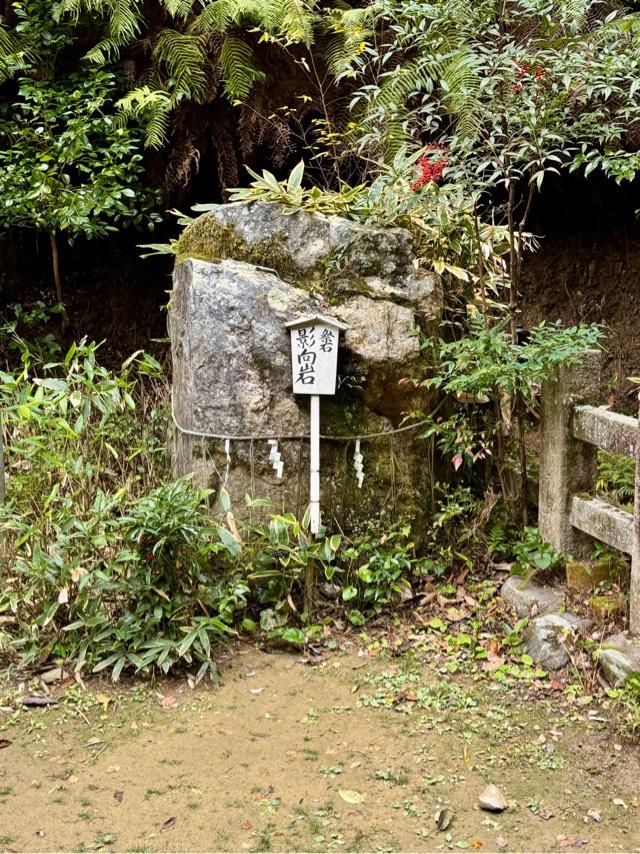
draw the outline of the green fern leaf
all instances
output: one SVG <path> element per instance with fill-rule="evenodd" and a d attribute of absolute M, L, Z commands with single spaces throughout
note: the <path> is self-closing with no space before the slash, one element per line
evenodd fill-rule
<path fill-rule="evenodd" d="M 101 65 L 113 62 L 117 59 L 122 44 L 120 40 L 112 38 L 106 38 L 99 42 L 85 54 L 85 59 L 92 63 Z"/>
<path fill-rule="evenodd" d="M 254 57 L 251 48 L 241 39 L 235 36 L 227 35 L 221 48 L 219 59 L 224 78 L 225 92 L 231 100 L 242 100 L 246 98 L 255 83 L 264 79 L 265 74 L 254 67 Z"/>
<path fill-rule="evenodd" d="M 182 34 L 172 29 L 163 29 L 160 34 L 153 51 L 154 59 L 165 66 L 170 75 L 169 85 L 177 95 L 182 95 L 199 100 L 205 95 L 207 81 L 204 69 L 206 60 L 203 37 L 198 35 Z"/>
<path fill-rule="evenodd" d="M 181 20 L 185 20 L 191 13 L 194 5 L 194 0 L 162 0 L 162 4 L 166 10 L 168 14 L 174 18 Z"/>
<path fill-rule="evenodd" d="M 145 146 L 159 149 L 166 141 L 170 112 L 175 104 L 166 92 L 152 89 L 147 85 L 133 90 L 119 100 L 116 104 L 124 119 L 129 117 L 140 119 L 144 124 L 146 131 Z"/>

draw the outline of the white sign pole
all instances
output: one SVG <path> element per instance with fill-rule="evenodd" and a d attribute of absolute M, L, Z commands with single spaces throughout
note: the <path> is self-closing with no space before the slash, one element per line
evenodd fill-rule
<path fill-rule="evenodd" d="M 310 532 L 317 536 L 320 530 L 321 522 L 320 499 L 320 395 L 312 395 L 310 399 Z"/>
<path fill-rule="evenodd" d="M 310 501 L 309 508 L 310 516 L 309 525 L 311 534 L 316 536 L 320 533 L 321 523 L 320 500 L 320 395 L 334 395 L 336 388 L 337 362 L 340 331 L 346 330 L 347 326 L 332 318 L 318 314 L 290 320 L 285 324 L 291 334 L 291 348 L 293 388 L 294 394 L 310 395 Z"/>

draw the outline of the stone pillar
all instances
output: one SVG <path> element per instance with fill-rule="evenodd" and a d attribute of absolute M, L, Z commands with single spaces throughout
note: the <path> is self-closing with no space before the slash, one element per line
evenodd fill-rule
<path fill-rule="evenodd" d="M 629 631 L 632 636 L 640 636 L 640 435 L 636 445 L 635 495 L 634 504 L 634 519 L 632 553 L 632 561 L 630 583 L 630 600 Z M 639 432 L 640 430 L 640 417 L 639 419 Z"/>
<path fill-rule="evenodd" d="M 4 459 L 3 434 L 3 424 L 1 414 L 0 416 L 0 505 L 4 503 L 6 494 Z"/>
<path fill-rule="evenodd" d="M 593 539 L 574 528 L 569 521 L 570 500 L 574 494 L 594 491 L 597 448 L 573 438 L 571 429 L 574 405 L 596 403 L 599 395 L 601 353 L 595 350 L 585 351 L 581 363 L 559 367 L 555 377 L 542 385 L 542 397 L 539 500 L 539 528 L 541 536 L 556 549 L 577 558 L 589 557 L 593 548 Z"/>

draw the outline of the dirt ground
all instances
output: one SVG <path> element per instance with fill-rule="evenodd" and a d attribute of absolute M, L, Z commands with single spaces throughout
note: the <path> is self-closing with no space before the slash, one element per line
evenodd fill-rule
<path fill-rule="evenodd" d="M 296 655 L 267 653 L 252 647 L 236 647 L 222 667 L 222 685 L 191 688 L 182 680 L 155 686 L 130 683 L 116 689 L 108 682 L 89 684 L 86 693 L 74 685 L 57 706 L 3 714 L 0 724 L 0 770 L 0 851 L 431 851 L 465 849 L 489 851 L 552 851 L 586 847 L 587 851 L 639 851 L 640 752 L 622 740 L 598 709 L 532 695 L 468 677 L 451 677 L 412 656 L 374 659 L 356 644 L 314 665 Z M 479 810 L 478 795 L 488 782 L 501 787 L 510 805 L 502 814 Z M 440 812 L 440 831 L 434 817 Z"/>

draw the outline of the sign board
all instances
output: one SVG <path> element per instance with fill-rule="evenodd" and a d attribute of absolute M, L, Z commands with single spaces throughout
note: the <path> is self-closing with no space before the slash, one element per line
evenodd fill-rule
<path fill-rule="evenodd" d="M 321 528 L 320 497 L 320 395 L 331 395 L 335 394 L 339 337 L 340 331 L 349 328 L 344 324 L 320 314 L 295 319 L 285 324 L 290 331 L 291 339 L 293 393 L 310 395 L 310 521 L 309 526 L 312 534 L 318 535 Z"/>
<path fill-rule="evenodd" d="M 295 394 L 319 395 L 331 395 L 335 394 L 339 337 L 340 331 L 347 329 L 346 325 L 320 314 L 316 314 L 288 322 L 286 326 L 291 332 L 291 346 L 293 389 Z"/>

